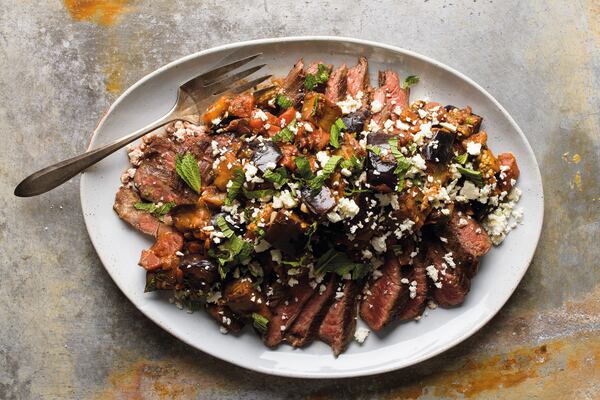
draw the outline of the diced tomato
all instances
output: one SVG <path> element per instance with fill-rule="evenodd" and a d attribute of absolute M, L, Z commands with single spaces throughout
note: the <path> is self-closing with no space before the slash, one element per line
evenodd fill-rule
<path fill-rule="evenodd" d="M 296 111 L 294 107 L 290 107 L 281 114 L 278 118 L 276 124 L 281 127 L 281 126 L 285 126 L 291 122 L 296 116 Z"/>

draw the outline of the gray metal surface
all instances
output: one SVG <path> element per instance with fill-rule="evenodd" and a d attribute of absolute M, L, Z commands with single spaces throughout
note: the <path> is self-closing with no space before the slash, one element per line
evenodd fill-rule
<path fill-rule="evenodd" d="M 516 398 L 600 398 L 600 168 L 600 3 L 596 1 L 460 1 L 428 0 L 416 2 L 323 0 L 319 2 L 291 1 L 172 1 L 80 0 L 50 1 L 0 0 L 0 232 L 0 399 L 55 398 L 248 398 Z M 528 274 L 504 309 L 478 334 L 447 353 L 412 368 L 368 378 L 331 381 L 307 381 L 269 377 L 239 369 L 190 348 L 156 327 L 129 303 L 105 273 L 86 234 L 79 203 L 78 178 L 45 195 L 29 199 L 15 199 L 11 192 L 20 179 L 35 169 L 84 150 L 95 124 L 116 96 L 142 76 L 180 56 L 220 44 L 254 38 L 305 34 L 344 35 L 380 41 L 423 53 L 460 70 L 484 86 L 508 109 L 527 135 L 541 166 L 546 192 L 546 217 L 541 242 Z"/>

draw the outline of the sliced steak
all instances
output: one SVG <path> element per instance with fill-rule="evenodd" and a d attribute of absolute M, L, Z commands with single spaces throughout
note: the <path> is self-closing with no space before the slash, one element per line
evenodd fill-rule
<path fill-rule="evenodd" d="M 403 275 L 408 282 L 404 281 L 403 284 L 409 286 L 407 301 L 398 309 L 397 313 L 399 320 L 410 320 L 422 315 L 427 303 L 428 286 L 424 250 L 413 259 L 413 265 L 409 266 L 403 267 L 403 271 L 407 268 L 407 273 Z"/>
<path fill-rule="evenodd" d="M 134 178 L 134 183 L 138 190 L 142 198 L 155 203 L 162 202 L 175 202 L 177 205 L 194 204 L 199 196 L 189 188 L 178 175 L 175 169 L 175 161 L 177 153 L 177 149 L 173 142 L 163 137 L 154 136 L 148 144 L 145 151 L 144 157 L 139 166 Z"/>
<path fill-rule="evenodd" d="M 314 289 L 309 285 L 307 279 L 302 279 L 301 282 L 288 289 L 288 295 L 286 300 L 278 304 L 273 311 L 273 316 L 269 323 L 268 330 L 264 339 L 265 344 L 269 347 L 274 347 L 280 344 L 287 330 L 294 322 L 302 310 L 306 303 L 314 293 Z"/>
<path fill-rule="evenodd" d="M 282 83 L 282 88 L 284 93 L 294 104 L 298 105 L 303 97 L 303 89 L 305 76 L 304 69 L 304 63 L 301 58 L 294 66 L 287 75 L 284 79 Z"/>
<path fill-rule="evenodd" d="M 301 347 L 311 342 L 316 334 L 322 321 L 334 298 L 338 280 L 336 274 L 330 274 L 329 278 L 325 284 L 322 293 L 318 288 L 312 297 L 307 302 L 286 336 L 286 340 L 294 347 Z"/>
<path fill-rule="evenodd" d="M 431 240 L 426 244 L 427 248 L 426 263 L 427 265 L 426 270 L 431 282 L 430 291 L 432 297 L 438 305 L 445 307 L 451 307 L 461 304 L 470 289 L 470 280 L 462 268 L 452 267 L 444 257 L 447 253 L 439 241 Z"/>
<path fill-rule="evenodd" d="M 345 99 L 347 90 L 347 80 L 348 70 L 347 66 L 344 64 L 337 69 L 333 71 L 327 83 L 325 91 L 325 96 L 333 102 L 337 102 Z"/>
<path fill-rule="evenodd" d="M 329 308 L 319 328 L 319 339 L 331 346 L 333 352 L 336 357 L 344 351 L 352 339 L 356 328 L 357 310 L 357 296 L 359 292 L 359 288 L 355 281 L 348 280 L 342 282 L 343 287 L 342 290 L 343 296 L 335 299 L 333 303 Z"/>
<path fill-rule="evenodd" d="M 365 92 L 370 83 L 369 79 L 368 60 L 364 57 L 359 57 L 358 64 L 348 70 L 347 77 L 347 92 L 354 98 L 356 98 L 359 92 Z"/>
<path fill-rule="evenodd" d="M 155 242 L 150 249 L 142 251 L 139 263 L 139 265 L 148 270 L 155 270 L 160 268 L 167 269 L 174 269 L 178 267 L 179 261 L 179 257 L 175 255 L 178 251 L 182 250 L 184 241 L 181 233 L 174 231 L 166 231 L 159 234 Z"/>
<path fill-rule="evenodd" d="M 455 253 L 462 259 L 474 261 L 488 252 L 492 245 L 488 235 L 477 221 L 465 213 L 460 211 L 455 213 L 447 223 L 436 226 L 436 231 L 443 242 L 447 240 L 447 247 Z"/>
<path fill-rule="evenodd" d="M 379 88 L 375 90 L 373 97 L 373 102 L 377 101 L 382 106 L 381 110 L 373 115 L 372 119 L 378 124 L 382 124 L 390 117 L 393 110 L 398 106 L 402 109 L 408 108 L 409 88 L 403 88 L 401 87 L 398 75 L 393 70 L 379 71 Z"/>
<path fill-rule="evenodd" d="M 136 209 L 134 204 L 141 202 L 142 200 L 134 189 L 126 186 L 119 187 L 119 189 L 115 197 L 113 208 L 120 218 L 142 233 L 154 236 L 158 234 L 159 227 L 161 223 L 158 219 L 148 212 Z"/>
<path fill-rule="evenodd" d="M 213 167 L 215 160 L 221 155 L 219 150 L 224 149 L 226 157 L 230 152 L 235 157 L 240 147 L 240 141 L 231 134 L 227 134 L 207 135 L 203 135 L 187 139 L 183 144 L 180 153 L 190 152 L 195 156 L 198 161 L 201 177 L 202 186 L 205 187 L 213 183 L 215 176 L 215 170 Z"/>
<path fill-rule="evenodd" d="M 384 264 L 379 271 L 382 274 L 376 278 L 372 278 L 367 287 L 360 305 L 360 316 L 371 329 L 376 332 L 380 330 L 395 317 L 396 311 L 401 308 L 403 302 L 406 302 L 407 298 L 406 294 L 408 291 L 407 285 L 401 284 L 401 270 L 396 256 L 388 256 Z"/>

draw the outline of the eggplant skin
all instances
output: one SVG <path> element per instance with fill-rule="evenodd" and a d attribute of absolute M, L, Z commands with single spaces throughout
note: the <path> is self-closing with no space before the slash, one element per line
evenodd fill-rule
<path fill-rule="evenodd" d="M 352 132 L 359 133 L 363 131 L 364 129 L 365 122 L 369 115 L 368 110 L 364 109 L 353 112 L 341 118 L 348 132 Z"/>
<path fill-rule="evenodd" d="M 314 191 L 309 188 L 303 188 L 301 191 L 302 200 L 309 210 L 315 214 L 321 215 L 326 213 L 332 209 L 336 205 L 336 201 L 333 197 L 329 188 L 323 185 L 318 191 Z"/>
<path fill-rule="evenodd" d="M 453 133 L 443 130 L 438 130 L 432 139 L 427 145 L 423 151 L 423 156 L 425 160 L 433 162 L 444 163 L 448 162 L 452 156 L 452 148 L 455 137 Z"/>
<path fill-rule="evenodd" d="M 372 151 L 368 151 L 366 168 L 367 176 L 367 181 L 370 185 L 374 186 L 380 191 L 392 191 L 397 183 L 397 178 L 395 172 L 397 162 L 391 153 L 389 140 L 395 136 L 380 132 L 368 135 L 368 145 L 377 147 L 383 150 L 387 150 L 387 155 L 383 156 L 378 155 Z"/>
<path fill-rule="evenodd" d="M 200 290 L 204 291 L 209 289 L 218 278 L 218 271 L 216 266 L 210 261 L 197 254 L 191 254 L 185 256 L 180 260 L 179 267 L 183 275 L 183 283 L 185 288 L 192 290 Z"/>
<path fill-rule="evenodd" d="M 293 213 L 288 211 L 279 211 L 271 224 L 266 229 L 264 237 L 273 247 L 280 250 L 290 256 L 297 256 L 302 253 L 308 242 L 308 237 L 304 234 L 309 226 Z"/>
<path fill-rule="evenodd" d="M 269 169 L 273 169 L 272 165 L 276 165 L 282 157 L 282 153 L 277 145 L 271 142 L 264 142 L 256 147 L 252 160 L 257 168 L 264 173 Z"/>

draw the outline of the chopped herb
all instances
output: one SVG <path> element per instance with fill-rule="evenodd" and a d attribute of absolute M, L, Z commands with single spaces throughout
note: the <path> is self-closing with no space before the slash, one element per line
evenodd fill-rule
<path fill-rule="evenodd" d="M 312 223 L 305 232 L 305 236 L 307 236 L 307 243 L 309 243 L 312 237 L 317 230 L 318 226 L 318 225 L 317 221 L 316 221 Z"/>
<path fill-rule="evenodd" d="M 392 155 L 396 158 L 397 166 L 394 172 L 397 177 L 398 181 L 396 191 L 402 191 L 404 187 L 404 182 L 405 176 L 412 166 L 412 163 L 402 154 L 398 148 L 398 138 L 394 137 L 388 141 L 389 145 L 390 143 Z"/>
<path fill-rule="evenodd" d="M 163 217 L 174 207 L 177 206 L 175 202 L 164 203 L 160 205 L 152 203 L 147 203 L 139 202 L 134 205 L 135 209 L 148 212 L 156 217 L 161 221 L 163 221 Z"/>
<path fill-rule="evenodd" d="M 416 152 L 418 148 L 417 144 L 413 142 L 408 147 L 408 149 L 411 155 L 414 155 Z"/>
<path fill-rule="evenodd" d="M 483 178 L 481 172 L 459 166 L 458 165 L 457 169 L 460 173 L 468 179 L 470 180 L 478 185 L 483 185 Z"/>
<path fill-rule="evenodd" d="M 344 190 L 344 196 L 347 197 L 352 197 L 356 194 L 361 193 L 367 193 L 372 191 L 369 189 L 361 189 L 354 187 L 346 187 Z"/>
<path fill-rule="evenodd" d="M 181 154 L 176 156 L 176 171 L 177 173 L 185 183 L 197 193 L 200 193 L 201 183 L 201 177 L 198 165 L 198 161 L 196 159 L 191 153 L 187 152 L 182 158 Z"/>
<path fill-rule="evenodd" d="M 466 116 L 465 123 L 469 125 L 474 125 L 475 123 L 475 119 L 469 116 L 467 118 Z"/>
<path fill-rule="evenodd" d="M 250 256 L 253 250 L 253 244 L 236 235 L 232 235 L 226 242 L 216 247 L 218 248 L 209 250 L 209 255 L 217 260 L 219 264 L 222 277 L 226 276 L 228 267 L 229 267 L 239 264 Z"/>
<path fill-rule="evenodd" d="M 372 152 L 378 156 L 381 156 L 381 148 L 375 146 L 369 145 L 367 145 L 367 150 L 368 150 Z"/>
<path fill-rule="evenodd" d="M 459 164 L 464 165 L 466 162 L 468 158 L 468 153 L 466 152 L 463 154 L 455 156 L 455 159 Z"/>
<path fill-rule="evenodd" d="M 341 118 L 338 118 L 331 127 L 330 132 L 330 145 L 334 147 L 335 148 L 339 148 L 340 146 L 339 140 L 341 131 L 347 128 Z"/>
<path fill-rule="evenodd" d="M 315 116 L 318 109 L 319 96 L 316 96 L 314 101 L 313 103 L 313 107 L 311 111 L 311 116 Z"/>
<path fill-rule="evenodd" d="M 409 87 L 418 83 L 419 83 L 420 79 L 419 77 L 414 75 L 411 75 L 407 77 L 402 84 L 402 88 L 405 89 Z"/>
<path fill-rule="evenodd" d="M 293 106 L 293 102 L 285 95 L 281 93 L 277 95 L 275 101 L 278 106 L 282 108 L 288 108 Z"/>
<path fill-rule="evenodd" d="M 402 252 L 402 246 L 400 245 L 394 245 L 392 246 L 392 250 L 394 254 L 394 255 L 399 256 Z"/>
<path fill-rule="evenodd" d="M 328 81 L 330 74 L 330 69 L 326 65 L 322 64 L 318 64 L 316 74 L 307 74 L 305 80 L 304 85 L 307 90 L 314 90 L 316 86 L 326 83 Z"/>
<path fill-rule="evenodd" d="M 279 187 L 283 186 L 284 184 L 288 182 L 288 173 L 286 167 L 280 167 L 274 170 L 268 170 L 263 174 L 263 178 L 275 184 L 279 185 Z"/>
<path fill-rule="evenodd" d="M 342 157 L 337 155 L 333 155 L 335 156 L 331 156 L 322 170 L 322 174 L 315 177 L 310 181 L 309 185 L 312 190 L 316 190 L 320 189 L 335 170 L 337 166 L 337 164 L 341 161 Z"/>
<path fill-rule="evenodd" d="M 267 332 L 268 327 L 270 320 L 260 314 L 256 313 L 252 313 L 253 322 L 253 326 L 259 331 L 263 334 Z"/>
<path fill-rule="evenodd" d="M 229 224 L 227 223 L 225 219 L 222 215 L 218 215 L 216 218 L 216 224 L 223 234 L 225 238 L 230 238 L 234 236 L 235 235 L 234 231 L 230 228 Z"/>
<path fill-rule="evenodd" d="M 331 248 L 316 261 L 315 268 L 318 273 L 330 272 L 334 272 L 341 276 L 348 274 L 351 274 L 351 279 L 356 280 L 363 278 L 371 270 L 371 266 L 369 264 L 357 263 L 349 259 L 346 254 Z"/>
<path fill-rule="evenodd" d="M 358 158 L 354 155 L 352 155 L 350 159 L 345 160 L 341 160 L 340 167 L 343 168 L 350 170 L 362 170 L 363 168 L 364 159 L 360 159 Z"/>
<path fill-rule="evenodd" d="M 275 142 L 281 141 L 287 143 L 291 143 L 293 142 L 295 137 L 294 133 L 291 129 L 296 127 L 296 121 L 294 118 L 287 126 L 282 129 L 274 136 L 273 135 L 272 141 Z"/>
<path fill-rule="evenodd" d="M 298 173 L 301 178 L 305 180 L 309 180 L 313 178 L 313 174 L 310 165 L 310 163 L 307 158 L 303 156 L 300 156 L 295 158 L 295 165 L 296 163 Z"/>
<path fill-rule="evenodd" d="M 225 206 L 230 206 L 237 197 L 242 187 L 245 178 L 243 170 L 240 168 L 236 168 L 233 172 L 233 177 L 230 182 L 232 183 L 227 189 L 227 197 L 224 202 Z"/>
<path fill-rule="evenodd" d="M 272 196 L 275 194 L 275 190 L 271 189 L 266 189 L 250 191 L 244 188 L 242 188 L 244 196 L 248 199 L 260 199 L 264 198 L 268 196 Z"/>

